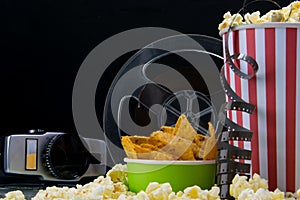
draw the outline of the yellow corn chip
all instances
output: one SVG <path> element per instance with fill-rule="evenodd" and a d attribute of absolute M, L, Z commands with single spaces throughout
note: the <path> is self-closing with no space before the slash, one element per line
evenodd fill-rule
<path fill-rule="evenodd" d="M 193 141 L 197 133 L 193 127 L 191 125 L 185 115 L 182 114 L 177 121 L 175 127 L 174 134 L 179 137 L 181 137 L 185 139 Z"/>
<path fill-rule="evenodd" d="M 134 135 L 136 136 L 131 136 L 129 137 L 133 144 L 134 143 L 135 144 L 139 144 L 148 143 L 149 137 L 143 136 L 138 136 Z"/>
<path fill-rule="evenodd" d="M 154 156 L 151 154 L 153 154 L 153 150 L 149 149 L 151 148 L 146 148 L 141 146 L 137 144 L 134 144 L 134 149 L 137 155 L 137 158 L 142 159 L 153 159 Z"/>
<path fill-rule="evenodd" d="M 156 146 L 151 144 L 145 143 L 143 143 L 139 145 L 143 148 L 151 149 L 149 150 L 156 151 L 160 149 Z"/>
<path fill-rule="evenodd" d="M 128 136 L 122 136 L 121 141 L 121 143 L 127 156 L 129 157 L 127 158 L 132 158 L 137 159 L 137 154 L 136 154 L 134 145 L 130 139 L 130 137 Z"/>
<path fill-rule="evenodd" d="M 162 148 L 163 147 L 172 141 L 174 137 L 174 135 L 160 131 L 156 131 L 152 133 L 149 139 L 149 143 L 158 147 L 158 148 Z"/>
<path fill-rule="evenodd" d="M 204 160 L 212 160 L 216 159 L 217 149 L 217 140 L 215 136 L 215 131 L 213 126 L 211 122 L 209 122 L 209 127 L 210 137 L 206 140 L 204 148 L 203 157 Z"/>
<path fill-rule="evenodd" d="M 162 126 L 161 129 L 163 132 L 171 134 L 175 134 L 174 133 L 175 128 L 170 126 Z"/>
<path fill-rule="evenodd" d="M 191 147 L 192 141 L 185 139 L 181 137 L 175 136 L 172 141 L 171 141 L 165 146 L 161 149 L 164 152 L 171 154 L 177 158 L 180 158 L 186 151 L 190 151 L 193 152 Z"/>
<path fill-rule="evenodd" d="M 179 160 L 196 160 L 194 154 L 193 149 L 192 148 L 188 148 L 179 158 Z"/>
<path fill-rule="evenodd" d="M 176 159 L 173 155 L 163 152 L 157 151 L 153 153 L 154 157 L 153 159 L 156 160 L 176 160 Z"/>

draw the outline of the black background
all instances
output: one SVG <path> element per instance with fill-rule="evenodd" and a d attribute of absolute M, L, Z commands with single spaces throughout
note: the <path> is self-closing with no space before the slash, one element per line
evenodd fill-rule
<path fill-rule="evenodd" d="M 0 92 L 1 96 L 0 111 L 0 133 L 11 132 L 20 133 L 29 129 L 38 128 L 53 131 L 59 131 L 76 132 L 72 115 L 72 88 L 78 70 L 81 64 L 90 51 L 105 39 L 118 33 L 129 29 L 148 26 L 169 28 L 185 33 L 194 33 L 207 35 L 219 38 L 217 26 L 223 20 L 223 15 L 226 11 L 237 12 L 243 5 L 243 0 L 187 0 L 183 1 L 173 0 L 153 0 L 149 1 L 139 0 L 116 1 L 82 0 L 63 1 L 59 0 L 0 0 L 0 56 Z M 264 10 L 275 9 L 274 5 L 267 3 L 263 5 L 257 4 L 255 10 Z M 286 6 L 289 1 L 277 1 L 281 6 Z M 111 80 L 113 75 L 107 79 L 107 86 Z"/>

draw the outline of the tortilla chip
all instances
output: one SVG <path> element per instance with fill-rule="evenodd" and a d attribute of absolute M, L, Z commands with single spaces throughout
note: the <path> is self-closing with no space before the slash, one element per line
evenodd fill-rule
<path fill-rule="evenodd" d="M 161 148 L 168 144 L 173 140 L 174 136 L 174 135 L 160 131 L 156 131 L 152 133 L 149 140 L 149 144 L 151 144 L 157 146 L 159 148 Z"/>
<path fill-rule="evenodd" d="M 168 133 L 173 135 L 174 133 L 175 128 L 170 126 L 162 126 L 161 129 L 163 132 Z"/>
<path fill-rule="evenodd" d="M 176 160 L 176 158 L 172 155 L 164 152 L 158 151 L 157 151 L 153 153 L 154 157 L 153 159 L 156 160 Z"/>
<path fill-rule="evenodd" d="M 209 127 L 210 137 L 206 140 L 203 153 L 203 159 L 206 160 L 212 160 L 216 159 L 217 151 L 217 140 L 215 136 L 215 131 L 213 126 L 211 122 L 208 123 Z"/>
<path fill-rule="evenodd" d="M 175 135 L 191 141 L 194 140 L 194 139 L 197 134 L 197 133 L 190 123 L 189 122 L 186 116 L 182 114 L 177 121 L 175 127 L 174 133 Z"/>
<path fill-rule="evenodd" d="M 153 154 L 153 150 L 152 149 L 143 147 L 137 144 L 134 144 L 134 148 L 137 155 L 137 158 L 142 159 L 152 159 L 154 158 Z"/>
<path fill-rule="evenodd" d="M 134 135 L 136 136 L 131 136 L 129 137 L 133 144 L 134 143 L 135 144 L 139 144 L 148 143 L 149 137 L 143 136 L 138 136 Z"/>
<path fill-rule="evenodd" d="M 217 150 L 217 146 L 215 145 L 213 146 L 207 147 L 204 149 L 204 153 L 203 160 L 215 160 L 216 158 Z"/>
<path fill-rule="evenodd" d="M 145 143 L 139 145 L 143 148 L 151 149 L 149 150 L 153 151 L 157 151 L 160 149 L 156 146 L 151 144 Z"/>
<path fill-rule="evenodd" d="M 192 141 L 176 136 L 175 136 L 172 141 L 171 141 L 165 146 L 161 149 L 162 151 L 172 155 L 178 159 L 187 151 L 189 151 L 193 152 L 191 147 Z"/>
<path fill-rule="evenodd" d="M 192 143 L 191 146 L 192 151 L 194 155 L 194 158 L 197 159 L 202 159 L 202 157 L 200 157 L 200 153 L 201 147 L 200 147 L 194 143 Z"/>
<path fill-rule="evenodd" d="M 123 147 L 125 152 L 129 159 L 130 158 L 137 159 L 137 154 L 136 154 L 134 145 L 130 139 L 130 137 L 128 136 L 122 136 L 121 141 L 121 143 Z"/>
<path fill-rule="evenodd" d="M 201 134 L 196 134 L 193 142 L 200 148 L 203 146 L 208 137 Z"/>
<path fill-rule="evenodd" d="M 194 153 L 192 148 L 188 148 L 179 158 L 178 160 L 196 160 L 194 154 Z"/>

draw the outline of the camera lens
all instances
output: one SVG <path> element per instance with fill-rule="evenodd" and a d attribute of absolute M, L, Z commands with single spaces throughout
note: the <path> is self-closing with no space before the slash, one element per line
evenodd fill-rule
<path fill-rule="evenodd" d="M 89 164 L 88 159 L 87 152 L 80 140 L 73 135 L 63 134 L 64 135 L 59 135 L 53 138 L 49 143 L 47 147 L 45 156 L 46 160 L 46 165 L 51 174 L 57 178 L 62 179 L 75 179 L 81 177 L 85 173 L 87 169 Z"/>

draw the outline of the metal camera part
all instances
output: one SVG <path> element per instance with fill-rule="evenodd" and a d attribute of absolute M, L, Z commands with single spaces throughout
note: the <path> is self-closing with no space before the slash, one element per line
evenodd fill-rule
<path fill-rule="evenodd" d="M 27 134 L 8 135 L 4 139 L 4 148 L 3 157 L 4 161 L 3 170 L 5 174 L 15 174 L 24 175 L 39 176 L 39 179 L 47 181 L 78 181 L 85 177 L 90 177 L 102 175 L 106 173 L 106 146 L 104 141 L 88 138 L 81 138 L 81 140 L 77 138 L 73 135 L 59 132 L 51 132 L 31 131 Z M 82 142 L 86 143 L 84 146 Z"/>

